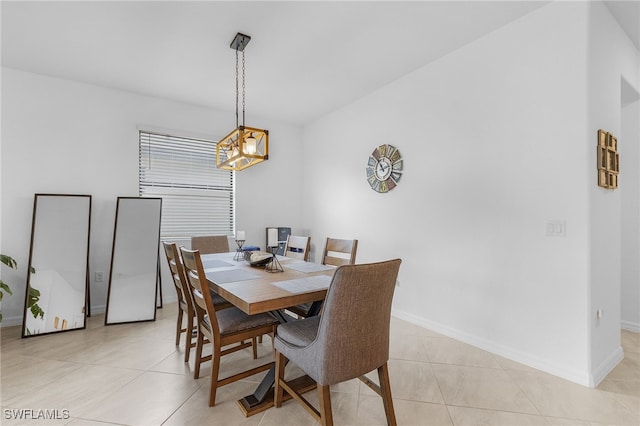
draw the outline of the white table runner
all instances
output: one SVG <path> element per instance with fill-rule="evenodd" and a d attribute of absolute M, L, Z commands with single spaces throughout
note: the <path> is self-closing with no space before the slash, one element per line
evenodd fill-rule
<path fill-rule="evenodd" d="M 323 275 L 309 277 L 276 282 L 272 284 L 291 293 L 304 293 L 328 288 L 330 284 L 332 277 Z"/>
<path fill-rule="evenodd" d="M 211 281 L 217 284 L 221 284 L 238 281 L 249 280 L 260 278 L 260 275 L 251 272 L 244 269 L 239 269 L 234 269 L 221 270 L 213 271 L 209 271 L 205 272 L 207 278 Z"/>
<path fill-rule="evenodd" d="M 301 272 L 306 273 L 318 272 L 323 271 L 334 269 L 334 267 L 310 262 L 290 262 L 285 264 L 285 267 Z"/>

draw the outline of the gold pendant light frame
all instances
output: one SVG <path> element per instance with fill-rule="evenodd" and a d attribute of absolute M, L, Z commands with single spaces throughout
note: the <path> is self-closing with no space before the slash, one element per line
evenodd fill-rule
<path fill-rule="evenodd" d="M 217 143 L 216 150 L 216 163 L 218 168 L 229 170 L 235 170 L 239 171 L 268 159 L 268 144 L 269 134 L 267 130 L 243 126 L 239 126 Z"/>
<path fill-rule="evenodd" d="M 216 167 L 223 169 L 240 171 L 259 163 L 268 159 L 269 139 L 269 134 L 268 130 L 245 126 L 244 124 L 245 108 L 245 68 L 244 49 L 252 37 L 239 33 L 238 32 L 229 46 L 236 51 L 236 128 L 226 136 L 219 141 L 216 146 Z M 239 124 L 238 104 L 239 92 L 239 73 L 238 52 L 242 52 L 242 125 Z"/>

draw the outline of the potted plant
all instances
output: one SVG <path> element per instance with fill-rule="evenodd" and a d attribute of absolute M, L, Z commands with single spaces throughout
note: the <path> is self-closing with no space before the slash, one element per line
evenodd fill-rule
<path fill-rule="evenodd" d="M 39 307 L 38 303 L 40 296 L 40 292 L 36 289 L 30 286 L 29 288 L 27 304 L 27 308 L 30 309 L 34 318 L 43 318 L 45 312 Z M 7 255 L 0 254 L 0 262 L 10 268 L 17 269 L 17 262 L 13 258 Z M 9 285 L 0 280 L 0 302 L 2 301 L 4 294 L 12 295 Z M 30 266 L 30 272 L 35 274 L 35 269 Z M 0 323 L 2 320 L 2 313 L 0 310 Z"/>

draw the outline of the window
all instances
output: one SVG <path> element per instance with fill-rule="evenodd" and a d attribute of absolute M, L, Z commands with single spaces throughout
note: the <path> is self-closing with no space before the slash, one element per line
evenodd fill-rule
<path fill-rule="evenodd" d="M 235 216 L 235 176 L 233 171 L 218 169 L 215 164 L 215 152 L 216 142 L 190 138 L 186 138 L 140 131 L 139 136 L 139 191 L 141 197 L 159 197 L 163 198 L 161 229 L 161 238 L 169 240 L 183 239 L 201 235 L 233 235 Z"/>

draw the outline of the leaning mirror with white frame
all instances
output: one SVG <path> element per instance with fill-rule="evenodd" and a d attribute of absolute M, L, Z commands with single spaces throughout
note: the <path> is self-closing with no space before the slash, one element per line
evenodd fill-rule
<path fill-rule="evenodd" d="M 117 202 L 111 262 L 105 319 L 105 325 L 155 320 L 156 313 L 159 261 L 160 227 L 162 198 L 126 197 L 118 197 Z"/>
<path fill-rule="evenodd" d="M 35 194 L 34 201 L 29 261 L 24 310 L 22 337 L 28 337 L 85 328 L 88 299 L 88 270 L 91 204 L 91 195 L 49 194 Z"/>

